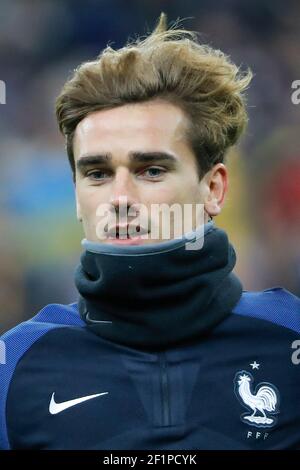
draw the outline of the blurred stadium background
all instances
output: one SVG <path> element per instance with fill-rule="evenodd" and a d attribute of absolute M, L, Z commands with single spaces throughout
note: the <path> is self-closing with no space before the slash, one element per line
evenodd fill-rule
<path fill-rule="evenodd" d="M 109 41 L 115 47 L 121 47 L 128 37 L 144 34 L 153 27 L 161 11 L 166 11 L 170 22 L 183 17 L 185 27 L 200 32 L 202 41 L 222 50 L 243 67 L 250 66 L 255 75 L 249 94 L 250 123 L 247 134 L 239 147 L 228 155 L 231 187 L 224 212 L 215 222 L 227 230 L 238 254 L 237 272 L 247 290 L 259 290 L 274 286 L 282 286 L 300 296 L 300 107 L 291 103 L 291 83 L 300 77 L 300 2 L 296 0 L 80 0 L 0 0 L 0 79 L 6 83 L 6 104 L 0 107 L 0 332 L 32 316 L 47 303 L 68 303 L 77 299 L 72 277 L 81 251 L 80 241 L 83 236 L 80 225 L 76 221 L 72 182 L 63 141 L 57 130 L 54 115 L 54 100 L 65 80 L 79 63 L 96 57 Z"/>

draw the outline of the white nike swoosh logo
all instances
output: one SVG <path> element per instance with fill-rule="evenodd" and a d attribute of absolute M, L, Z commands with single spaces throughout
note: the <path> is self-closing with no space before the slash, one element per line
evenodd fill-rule
<path fill-rule="evenodd" d="M 49 410 L 50 414 L 54 415 L 59 413 L 69 408 L 79 404 L 97 397 L 108 394 L 110 392 L 105 392 L 87 396 L 75 399 L 74 399 L 60 403 L 56 403 L 54 398 L 55 392 L 53 392 L 49 406 Z"/>

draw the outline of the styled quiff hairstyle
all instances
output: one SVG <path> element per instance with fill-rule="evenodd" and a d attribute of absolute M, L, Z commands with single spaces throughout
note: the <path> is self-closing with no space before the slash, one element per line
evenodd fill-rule
<path fill-rule="evenodd" d="M 248 120 L 244 93 L 252 77 L 250 69 L 243 73 L 222 51 L 198 43 L 197 33 L 177 28 L 176 24 L 168 30 L 166 16 L 163 12 L 154 31 L 144 39 L 140 38 L 128 43 L 125 47 L 115 50 L 108 45 L 94 61 L 85 62 L 76 69 L 71 79 L 66 82 L 56 101 L 56 115 L 60 131 L 65 136 L 67 153 L 74 176 L 75 166 L 73 148 L 73 139 L 77 124 L 90 113 L 131 103 L 145 102 L 157 98 L 163 99 L 180 107 L 186 114 L 189 119 L 188 140 L 196 156 L 201 177 L 217 163 L 223 162 L 226 150 L 236 143 L 246 126 Z"/>

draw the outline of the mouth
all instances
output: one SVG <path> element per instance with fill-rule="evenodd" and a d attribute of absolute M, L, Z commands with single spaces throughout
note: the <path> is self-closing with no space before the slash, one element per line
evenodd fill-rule
<path fill-rule="evenodd" d="M 149 230 L 142 227 L 140 225 L 136 226 L 132 226 L 128 225 L 118 225 L 109 230 L 107 234 L 107 239 L 115 243 L 122 244 L 139 244 L 145 239 L 145 235 L 149 234 Z"/>

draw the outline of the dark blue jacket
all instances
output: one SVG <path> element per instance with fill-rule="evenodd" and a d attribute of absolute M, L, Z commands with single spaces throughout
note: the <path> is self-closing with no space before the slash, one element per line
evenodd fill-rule
<path fill-rule="evenodd" d="M 300 449 L 300 363 L 296 348 L 300 330 L 300 299 L 283 289 L 275 288 L 259 292 L 244 292 L 233 310 L 199 340 L 183 346 L 178 345 L 156 353 L 122 345 L 94 334 L 78 314 L 77 304 L 68 305 L 50 304 L 32 319 L 19 325 L 2 337 L 2 355 L 0 369 L 0 449 L 234 449 Z"/>

